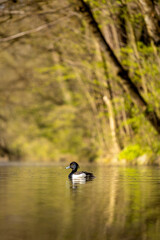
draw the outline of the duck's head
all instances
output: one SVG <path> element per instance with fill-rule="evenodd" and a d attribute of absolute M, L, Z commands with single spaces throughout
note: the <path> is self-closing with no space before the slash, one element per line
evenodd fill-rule
<path fill-rule="evenodd" d="M 70 168 L 75 171 L 76 169 L 76 172 L 79 167 L 79 165 L 75 162 L 71 162 L 69 166 L 65 168 L 68 169 Z"/>

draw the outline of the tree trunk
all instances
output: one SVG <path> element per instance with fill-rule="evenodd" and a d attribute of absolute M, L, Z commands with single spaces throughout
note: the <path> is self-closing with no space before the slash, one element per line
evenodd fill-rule
<path fill-rule="evenodd" d="M 144 18 L 148 32 L 148 33 L 150 37 L 153 41 L 156 44 L 154 45 L 160 46 L 160 30 L 158 17 L 156 12 L 152 1 L 150 0 L 139 0 L 140 5 Z"/>
<path fill-rule="evenodd" d="M 103 98 L 104 101 L 107 106 L 109 114 L 109 120 L 111 133 L 113 145 L 113 154 L 115 154 L 119 153 L 120 149 L 118 143 L 116 135 L 116 128 L 114 114 L 112 103 L 109 98 L 105 95 Z"/>
<path fill-rule="evenodd" d="M 131 20 L 131 13 L 130 8 L 128 3 L 127 6 L 127 18 L 129 18 L 127 22 L 129 32 L 128 37 L 129 41 L 131 44 L 132 48 L 133 48 L 136 59 L 137 65 L 138 63 L 138 68 L 140 75 L 142 82 L 141 80 L 143 91 L 144 91 L 144 95 L 147 96 L 148 92 L 145 75 L 142 70 L 143 70 L 143 69 L 139 53 L 137 47 L 135 35 L 132 24 L 130 18 Z"/>
<path fill-rule="evenodd" d="M 114 65 L 117 69 L 117 74 L 120 78 L 122 84 L 125 90 L 130 94 L 132 99 L 137 106 L 139 107 L 146 117 L 149 122 L 150 122 L 157 132 L 158 133 L 160 134 L 160 119 L 157 115 L 156 111 L 153 110 L 141 95 L 138 89 L 134 83 L 132 81 L 128 73 L 128 72 L 122 65 L 116 56 L 104 37 L 104 36 L 97 23 L 92 13 L 90 6 L 83 0 L 79 0 L 77 1 L 79 9 L 85 17 L 91 27 L 93 32 L 98 40 L 100 45 L 105 53 L 109 55 Z"/>
<path fill-rule="evenodd" d="M 115 128 L 118 129 L 118 133 L 115 131 L 115 135 L 117 139 L 117 142 L 119 149 L 122 148 L 123 144 L 122 145 L 121 137 L 119 135 L 119 129 L 118 118 L 114 113 L 116 109 L 116 106 L 113 100 L 114 98 L 114 94 L 112 90 L 112 87 L 114 90 L 114 85 L 113 88 L 111 82 L 113 81 L 109 79 L 108 68 L 106 59 L 102 51 L 101 52 L 101 57 L 103 64 L 104 72 L 106 80 L 106 84 L 107 86 L 109 99 L 111 103 L 113 110 L 115 124 Z"/>

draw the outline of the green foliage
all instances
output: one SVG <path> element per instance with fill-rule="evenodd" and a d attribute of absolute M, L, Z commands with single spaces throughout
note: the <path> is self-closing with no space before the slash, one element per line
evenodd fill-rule
<path fill-rule="evenodd" d="M 0 128 L 1 132 L 0 145 L 4 146 L 24 159 L 47 160 L 57 161 L 61 159 L 73 158 L 83 161 L 100 161 L 97 157 L 111 159 L 113 144 L 111 137 L 110 115 L 108 109 L 103 100 L 105 94 L 111 100 L 116 128 L 115 133 L 118 140 L 124 148 L 120 155 L 119 159 L 125 158 L 130 161 L 147 151 L 151 151 L 157 154 L 160 153 L 159 139 L 156 133 L 137 106 L 133 104 L 132 97 L 124 91 L 124 87 L 120 82 L 113 65 L 107 57 L 103 59 L 99 44 L 84 18 L 80 18 L 74 15 L 69 0 L 61 0 L 61 7 L 57 1 L 35 1 L 31 0 L 29 5 L 24 1 L 22 5 L 19 0 L 13 5 L 4 2 L 1 17 L 1 34 L 2 38 L 31 29 L 36 29 L 32 33 L 11 41 L 1 42 L 0 85 Z M 136 1 L 128 0 L 124 3 L 120 1 L 89 0 L 94 15 L 102 31 L 123 66 L 128 70 L 131 77 L 140 92 L 149 104 L 148 112 L 155 109 L 160 117 L 159 107 L 160 99 L 158 49 L 142 40 L 148 36 L 144 31 L 144 21 Z M 51 27 L 47 27 L 37 32 L 40 25 L 45 27 L 46 23 L 56 23 Z M 18 13 L 19 8 L 24 15 L 21 19 Z M 64 11 L 69 15 L 64 19 Z M 128 22 L 133 29 L 131 33 Z M 125 35 L 126 41 L 122 42 Z M 53 10 L 54 14 L 50 14 Z"/>
<path fill-rule="evenodd" d="M 142 155 L 147 152 L 152 152 L 148 149 L 145 149 L 141 146 L 137 144 L 132 144 L 134 145 L 129 145 L 122 150 L 119 154 L 119 160 L 125 159 L 126 160 L 129 162 L 131 162 L 137 158 L 138 157 Z"/>

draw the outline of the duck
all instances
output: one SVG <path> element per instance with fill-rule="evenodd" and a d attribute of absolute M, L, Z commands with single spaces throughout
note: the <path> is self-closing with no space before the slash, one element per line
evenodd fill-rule
<path fill-rule="evenodd" d="M 74 162 L 71 162 L 69 166 L 65 168 L 67 169 L 71 168 L 72 170 L 70 174 L 68 176 L 69 179 L 75 180 L 79 180 L 83 179 L 87 180 L 91 180 L 96 177 L 92 174 L 94 173 L 91 173 L 84 171 L 77 172 L 77 170 L 79 167 L 78 163 Z"/>

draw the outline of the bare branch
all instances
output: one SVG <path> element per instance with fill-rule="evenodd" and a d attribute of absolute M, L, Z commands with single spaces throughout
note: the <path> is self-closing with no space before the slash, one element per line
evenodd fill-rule
<path fill-rule="evenodd" d="M 3 4 L 7 2 L 7 0 L 0 0 L 0 4 Z"/>
<path fill-rule="evenodd" d="M 45 11 L 32 11 L 16 10 L 7 10 L 7 9 L 0 12 L 0 16 L 9 15 L 24 15 L 28 16 L 36 13 L 38 15 L 42 15 L 49 14 L 58 13 L 63 11 L 71 7 L 69 6 L 71 5 L 68 5 L 62 8 L 53 9 Z"/>
<path fill-rule="evenodd" d="M 72 16 L 75 14 L 71 14 L 71 15 L 63 17 L 59 19 L 49 23 L 41 25 L 42 26 L 39 26 L 36 28 L 22 32 L 16 34 L 5 38 L 0 39 L 0 42 L 5 42 L 10 41 L 15 39 L 20 38 L 27 35 L 38 32 L 48 27 L 54 26 L 56 24 L 62 21 L 63 20 L 67 19 L 67 18 Z"/>
<path fill-rule="evenodd" d="M 24 15 L 25 13 L 25 11 L 19 10 L 3 10 L 5 11 L 1 11 L 0 16 L 4 15 L 2 16 L 10 14 L 15 15 Z"/>

